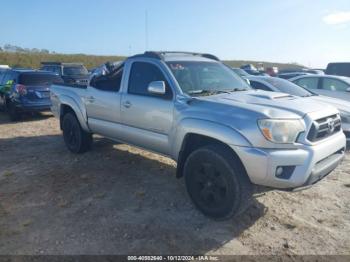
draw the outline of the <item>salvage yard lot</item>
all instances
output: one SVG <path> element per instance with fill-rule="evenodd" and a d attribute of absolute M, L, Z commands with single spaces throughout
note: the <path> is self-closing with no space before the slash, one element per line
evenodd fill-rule
<path fill-rule="evenodd" d="M 293 193 L 273 191 L 260 195 L 246 213 L 234 219 L 222 222 L 216 222 L 206 218 L 194 208 L 187 195 L 183 181 L 175 178 L 175 163 L 169 159 L 129 146 L 115 143 L 96 137 L 92 151 L 82 155 L 74 155 L 68 152 L 63 141 L 57 120 L 48 113 L 36 116 L 27 116 L 20 122 L 10 123 L 6 115 L 0 112 L 0 254 L 201 254 L 205 253 L 216 254 L 350 254 L 350 161 L 346 159 L 334 173 L 309 190 Z"/>

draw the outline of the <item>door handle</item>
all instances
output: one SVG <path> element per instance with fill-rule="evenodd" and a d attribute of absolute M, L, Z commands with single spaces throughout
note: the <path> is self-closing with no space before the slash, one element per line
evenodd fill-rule
<path fill-rule="evenodd" d="M 131 106 L 132 105 L 130 101 L 125 101 L 124 103 L 123 101 L 123 106 L 126 108 L 130 108 Z"/>
<path fill-rule="evenodd" d="M 96 100 L 95 99 L 93 96 L 89 96 L 88 98 L 87 96 L 87 100 L 91 103 L 92 103 Z"/>

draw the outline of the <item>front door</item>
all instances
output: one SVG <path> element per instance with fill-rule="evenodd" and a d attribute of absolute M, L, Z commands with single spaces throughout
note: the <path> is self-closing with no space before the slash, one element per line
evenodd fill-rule
<path fill-rule="evenodd" d="M 123 137 L 126 142 L 152 150 L 161 153 L 166 154 L 170 153 L 169 135 L 171 131 L 173 123 L 173 111 L 174 107 L 173 98 L 173 93 L 164 74 L 156 64 L 145 62 L 134 62 L 131 67 L 127 91 L 122 95 L 121 108 L 121 118 L 124 126 L 123 130 Z M 164 81 L 166 85 L 166 93 L 162 95 L 152 94 L 148 92 L 148 85 L 154 81 Z"/>

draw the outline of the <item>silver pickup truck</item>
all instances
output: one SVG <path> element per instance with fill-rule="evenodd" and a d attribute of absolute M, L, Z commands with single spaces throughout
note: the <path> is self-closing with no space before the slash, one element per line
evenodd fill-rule
<path fill-rule="evenodd" d="M 286 94 L 252 89 L 237 75 L 212 55 L 206 54 L 171 52 L 148 52 L 130 57 L 103 75 L 94 76 L 88 86 L 53 85 L 51 89 L 52 111 L 60 120 L 60 125 L 66 145 L 71 152 L 80 153 L 87 151 L 92 144 L 92 134 L 98 134 L 114 140 L 137 146 L 173 158 L 177 163 L 177 177 L 184 177 L 188 193 L 197 208 L 207 216 L 217 219 L 224 219 L 240 213 L 247 207 L 254 193 L 255 185 L 259 185 L 286 190 L 293 190 L 314 184 L 334 170 L 343 158 L 346 142 L 341 126 L 339 112 L 333 107 L 318 103 L 308 98 L 297 97 Z"/>

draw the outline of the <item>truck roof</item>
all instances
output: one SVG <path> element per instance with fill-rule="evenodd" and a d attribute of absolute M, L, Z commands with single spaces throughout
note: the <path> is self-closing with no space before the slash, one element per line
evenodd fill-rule
<path fill-rule="evenodd" d="M 129 58 L 140 58 L 144 57 L 147 58 L 151 58 L 166 61 L 197 61 L 220 61 L 219 58 L 211 54 L 201 53 L 188 52 L 178 51 L 146 51 L 146 52 L 142 54 L 138 54 L 131 57 Z"/>

